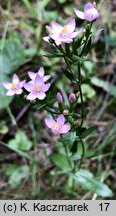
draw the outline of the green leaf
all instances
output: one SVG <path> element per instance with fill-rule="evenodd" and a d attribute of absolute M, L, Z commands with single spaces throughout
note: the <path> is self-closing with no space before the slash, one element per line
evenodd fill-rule
<path fill-rule="evenodd" d="M 7 55 L 6 56 L 3 52 L 3 54 L 0 54 L 0 74 L 4 74 L 2 75 L 5 76 L 5 74 L 10 74 L 11 72 L 12 65 L 10 60 Z"/>
<path fill-rule="evenodd" d="M 25 58 L 24 49 L 21 42 L 20 38 L 16 35 L 11 35 L 13 36 L 5 41 L 4 42 L 4 46 L 2 46 L 2 49 L 0 55 L 0 101 L 2 101 L 2 103 L 0 103 L 0 109 L 7 107 L 11 102 L 13 98 L 12 96 L 8 97 L 5 96 L 6 89 L 2 86 L 2 83 L 6 81 L 9 81 L 8 75 L 15 71 L 23 64 Z"/>
<path fill-rule="evenodd" d="M 16 164 L 15 165 L 11 165 L 5 168 L 4 171 L 7 177 L 8 176 L 9 177 L 10 176 L 15 172 L 18 167 Z"/>
<path fill-rule="evenodd" d="M 35 105 L 33 107 L 34 109 L 39 110 L 47 105 L 46 104 L 46 103 L 42 101 L 37 101 Z"/>
<path fill-rule="evenodd" d="M 0 132 L 1 134 L 5 134 L 8 133 L 8 129 L 9 130 L 7 126 L 5 121 L 1 121 L 0 124 Z"/>
<path fill-rule="evenodd" d="M 82 54 L 80 55 L 85 56 L 88 54 L 88 53 L 90 49 L 91 45 L 91 38 L 90 38 L 87 44 L 83 50 Z"/>
<path fill-rule="evenodd" d="M 10 148 L 14 149 L 14 150 L 29 151 L 30 150 L 32 146 L 32 142 L 28 140 L 28 139 L 24 132 L 22 131 L 18 131 L 16 134 L 15 139 L 10 140 L 8 144 Z"/>
<path fill-rule="evenodd" d="M 38 17 L 42 11 L 43 13 L 44 8 L 49 4 L 51 0 L 45 0 L 43 1 L 39 1 L 37 4 L 36 9 L 35 7 L 37 15 Z M 32 9 L 33 11 L 33 6 Z M 22 0 L 24 1 L 26 0 Z"/>
<path fill-rule="evenodd" d="M 92 173 L 86 170 L 81 169 L 81 170 L 78 171 L 73 177 L 78 184 L 82 186 L 82 188 L 86 189 L 93 193 L 95 193 L 100 196 L 103 197 L 111 197 L 113 195 L 111 189 L 105 184 L 100 182 L 94 177 Z"/>
<path fill-rule="evenodd" d="M 80 138 L 82 138 L 82 139 L 88 136 L 92 133 L 95 132 L 95 127 L 91 127 L 87 129 L 86 129 L 81 133 Z"/>
<path fill-rule="evenodd" d="M 76 62 L 80 62 L 87 61 L 87 60 L 83 58 L 76 55 L 72 55 L 73 64 L 78 63 Z"/>
<path fill-rule="evenodd" d="M 75 83 L 77 83 L 78 81 L 77 79 L 77 82 L 76 81 L 73 74 L 68 70 L 67 70 L 63 68 L 62 68 L 64 75 L 70 80 Z"/>
<path fill-rule="evenodd" d="M 88 78 L 86 79 L 84 79 L 80 82 L 83 84 L 90 84 L 91 80 Z"/>
<path fill-rule="evenodd" d="M 78 142 L 76 139 L 73 144 L 74 145 L 72 145 L 70 150 L 73 154 L 77 152 Z M 80 157 L 79 156 L 79 158 L 80 158 Z"/>
<path fill-rule="evenodd" d="M 51 108 L 52 107 L 46 106 L 46 110 L 50 112 L 51 113 L 55 114 L 59 114 L 61 112 L 59 110 Z"/>
<path fill-rule="evenodd" d="M 24 63 L 25 57 L 25 51 L 23 46 L 22 45 L 21 41 L 18 37 L 14 36 L 16 37 L 8 38 L 10 39 L 6 40 L 3 52 L 3 55 L 7 60 L 8 61 L 10 62 L 10 66 L 11 66 L 9 73 L 16 71 L 19 67 L 20 66 Z M 5 74 L 5 71 L 4 72 Z"/>
<path fill-rule="evenodd" d="M 29 178 L 29 167 L 25 165 L 26 166 L 17 167 L 19 168 L 14 169 L 14 172 L 12 169 L 12 174 L 10 175 L 8 183 L 9 183 L 12 188 L 13 188 L 17 187 L 20 183 L 21 184 L 23 179 L 26 180 Z"/>
<path fill-rule="evenodd" d="M 58 167 L 62 170 L 66 171 L 70 171 L 71 169 L 69 162 L 68 162 L 66 157 L 65 156 L 65 155 L 59 153 L 55 153 L 57 154 L 54 154 L 50 157 L 51 159 L 56 165 Z"/>
<path fill-rule="evenodd" d="M 54 58 L 64 57 L 64 54 L 59 52 L 46 52 L 46 54 L 44 54 L 45 57 Z"/>

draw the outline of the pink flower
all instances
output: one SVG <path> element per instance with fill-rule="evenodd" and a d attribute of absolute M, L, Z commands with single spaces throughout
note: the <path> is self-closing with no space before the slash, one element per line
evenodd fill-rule
<path fill-rule="evenodd" d="M 56 121 L 51 118 L 47 117 L 46 119 L 45 117 L 45 122 L 48 127 L 52 130 L 53 134 L 57 135 L 61 134 L 65 134 L 66 133 L 71 129 L 71 126 L 68 124 L 64 124 L 65 122 L 65 118 L 63 114 L 59 115 L 59 116 L 56 120 Z"/>
<path fill-rule="evenodd" d="M 22 89 L 25 83 L 25 80 L 20 82 L 20 81 L 17 75 L 15 74 L 14 74 L 12 79 L 12 83 L 8 82 L 4 82 L 2 85 L 7 89 L 8 89 L 7 94 L 6 92 L 6 96 L 11 96 L 16 94 L 19 95 L 22 93 Z"/>
<path fill-rule="evenodd" d="M 72 104 L 72 102 L 76 101 L 76 97 L 74 93 L 71 93 L 69 96 L 69 102 L 71 102 Z"/>
<path fill-rule="evenodd" d="M 51 76 L 49 75 L 44 76 L 45 72 L 43 67 L 40 67 L 39 71 L 36 73 L 29 71 L 28 74 L 30 78 L 30 79 L 34 80 L 35 79 L 37 74 L 42 78 L 44 82 L 45 82 L 50 79 Z"/>
<path fill-rule="evenodd" d="M 57 92 L 56 97 L 58 102 L 62 103 L 63 102 L 63 98 L 61 93 L 59 92 Z"/>
<path fill-rule="evenodd" d="M 81 11 L 75 8 L 74 11 L 79 18 L 85 20 L 92 21 L 96 19 L 100 16 L 97 10 L 92 3 L 88 2 L 90 3 L 85 4 L 84 11 L 84 12 Z"/>
<path fill-rule="evenodd" d="M 69 21 L 66 25 L 62 26 L 59 24 L 53 21 L 52 22 L 51 26 L 48 27 L 48 28 L 51 33 L 49 36 L 42 38 L 46 41 L 49 42 L 50 38 L 54 40 L 57 45 L 59 45 L 63 43 L 69 43 L 73 42 L 73 38 L 78 37 L 76 36 L 80 35 L 83 30 L 82 27 L 79 31 L 75 31 L 76 25 L 75 19 L 71 19 L 70 22 Z"/>
<path fill-rule="evenodd" d="M 44 82 L 42 77 L 41 77 L 37 74 L 34 80 L 32 81 L 34 82 L 29 82 L 24 85 L 24 88 L 29 92 L 30 92 L 28 96 L 27 97 L 28 100 L 35 100 L 37 97 L 39 100 L 43 100 L 46 96 L 45 92 L 50 88 L 50 83 L 46 84 Z"/>

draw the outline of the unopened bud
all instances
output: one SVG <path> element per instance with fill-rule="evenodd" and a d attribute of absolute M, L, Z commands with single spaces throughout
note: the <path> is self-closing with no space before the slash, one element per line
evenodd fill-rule
<path fill-rule="evenodd" d="M 69 113 L 69 111 L 68 110 L 64 110 L 63 113 L 64 115 L 68 115 Z"/>
<path fill-rule="evenodd" d="M 73 123 L 76 125 L 78 125 L 79 121 L 78 120 Z"/>
<path fill-rule="evenodd" d="M 72 104 L 72 102 L 76 101 L 76 97 L 74 93 L 71 93 L 69 96 L 69 102 L 71 102 Z"/>
<path fill-rule="evenodd" d="M 52 105 L 56 108 L 58 108 L 58 102 L 57 101 Z"/>
<path fill-rule="evenodd" d="M 96 6 L 96 2 L 94 0 L 93 5 L 95 8 Z"/>
<path fill-rule="evenodd" d="M 76 95 L 77 99 L 80 95 L 80 92 L 79 91 Z"/>
<path fill-rule="evenodd" d="M 49 35 L 51 33 L 50 28 L 47 24 L 46 26 L 46 31 Z"/>
<path fill-rule="evenodd" d="M 57 92 L 56 97 L 58 102 L 61 103 L 63 102 L 63 98 L 61 93 L 59 92 Z"/>

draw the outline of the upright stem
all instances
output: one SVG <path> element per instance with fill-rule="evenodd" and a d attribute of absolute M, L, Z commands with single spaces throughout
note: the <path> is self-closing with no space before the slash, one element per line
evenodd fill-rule
<path fill-rule="evenodd" d="M 72 165 L 68 155 L 68 153 L 65 142 L 61 142 L 63 143 L 63 147 L 64 147 L 67 159 L 68 162 L 70 167 L 71 167 L 72 170 Z"/>
<path fill-rule="evenodd" d="M 6 109 L 8 113 L 12 123 L 15 127 L 17 127 L 18 130 L 18 126 L 14 116 L 11 111 L 10 107 L 8 105 Z"/>
<path fill-rule="evenodd" d="M 84 114 L 84 110 L 83 97 L 81 86 L 81 73 L 80 64 L 79 61 L 77 65 L 78 71 L 78 76 L 79 84 L 79 88 L 81 103 L 81 122 L 80 127 L 82 127 L 83 123 Z"/>
<path fill-rule="evenodd" d="M 38 152 L 37 154 L 38 150 L 38 149 L 37 145 L 38 146 L 37 142 L 36 131 L 35 130 L 33 117 L 31 117 L 30 122 L 32 133 L 34 148 L 34 160 L 37 161 L 38 159 L 38 154 L 37 156 Z M 35 197 L 37 193 L 37 176 L 36 178 L 37 170 L 37 164 L 33 162 L 32 167 L 32 197 Z"/>
<path fill-rule="evenodd" d="M 84 144 L 81 138 L 80 140 L 82 148 L 82 153 L 79 166 L 78 169 L 78 171 L 81 167 L 83 160 L 85 152 Z"/>

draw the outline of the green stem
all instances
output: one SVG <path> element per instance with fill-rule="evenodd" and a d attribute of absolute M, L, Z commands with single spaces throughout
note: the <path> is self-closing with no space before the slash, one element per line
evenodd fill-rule
<path fill-rule="evenodd" d="M 32 116 L 30 120 L 32 134 L 34 146 L 34 161 L 37 161 L 38 159 L 38 155 L 37 154 L 38 150 L 38 146 L 37 141 L 36 133 L 34 125 L 34 120 Z M 37 168 L 38 165 L 36 163 L 32 163 L 32 197 L 34 198 L 36 196 L 37 192 L 37 184 L 36 180 Z"/>
<path fill-rule="evenodd" d="M 80 55 L 81 58 L 86 48 L 88 41 L 90 38 L 90 33 L 92 26 L 93 22 L 91 22 L 90 25 L 88 35 L 86 36 L 86 40 Z"/>
<path fill-rule="evenodd" d="M 78 169 L 78 171 L 81 167 L 83 160 L 85 152 L 85 149 L 84 144 L 81 138 L 80 140 L 82 148 L 82 153 L 80 163 Z"/>
<path fill-rule="evenodd" d="M 72 169 L 72 165 L 70 160 L 68 154 L 67 148 L 65 142 L 62 142 L 64 149 L 65 149 L 66 157 L 70 167 L 71 167 L 71 171 Z"/>
<path fill-rule="evenodd" d="M 78 85 L 80 94 L 81 104 L 81 120 L 80 127 L 82 127 L 83 123 L 84 114 L 84 110 L 83 97 L 81 86 L 81 72 L 80 65 L 79 61 L 77 65 L 78 71 L 78 78 L 79 82 Z"/>
<path fill-rule="evenodd" d="M 18 130 L 18 126 L 14 116 L 13 115 L 9 106 L 6 108 L 6 109 L 8 113 L 12 123 L 15 127 L 17 127 Z"/>

